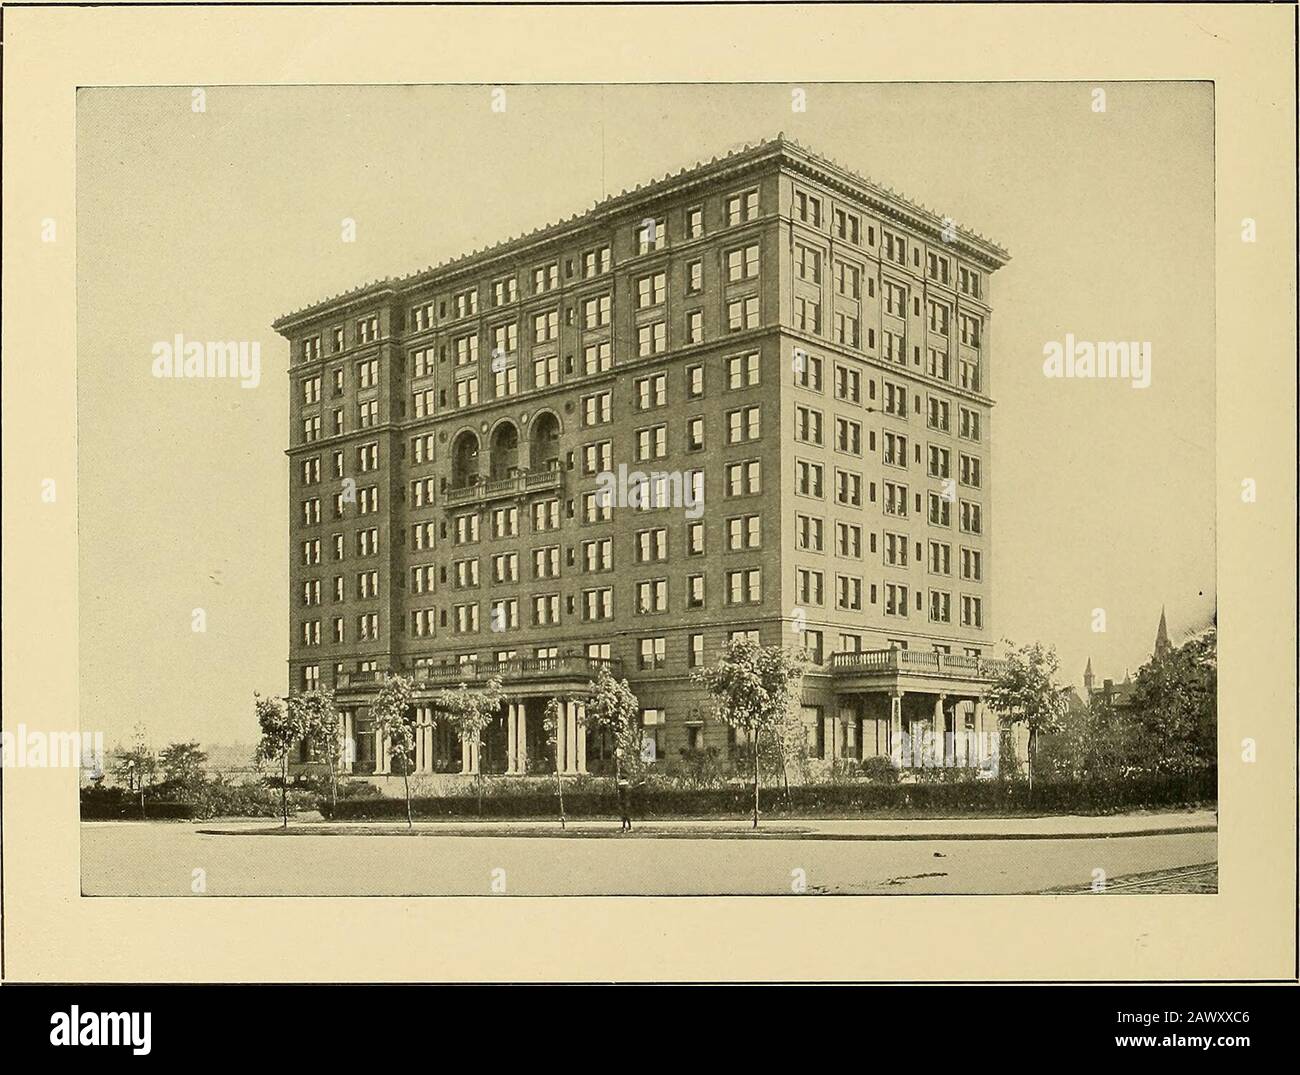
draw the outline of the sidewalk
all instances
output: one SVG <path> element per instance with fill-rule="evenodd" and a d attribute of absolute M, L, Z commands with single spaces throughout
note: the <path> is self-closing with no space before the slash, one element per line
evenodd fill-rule
<path fill-rule="evenodd" d="M 748 838 L 842 840 L 1006 840 L 1116 838 L 1216 831 L 1218 818 L 1212 810 L 1096 816 L 1070 815 L 933 819 L 762 819 L 756 833 L 748 819 L 661 819 L 636 821 L 632 837 L 727 839 Z M 404 821 L 291 821 L 287 832 L 271 819 L 196 822 L 201 833 L 215 835 L 371 835 L 476 836 L 528 838 L 627 838 L 616 819 L 571 819 L 562 831 L 557 819 L 516 820 L 459 818 L 440 821 L 418 820 L 410 830 Z"/>

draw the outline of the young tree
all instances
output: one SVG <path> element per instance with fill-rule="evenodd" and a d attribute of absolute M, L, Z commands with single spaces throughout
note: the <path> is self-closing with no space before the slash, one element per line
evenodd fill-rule
<path fill-rule="evenodd" d="M 984 700 L 999 715 L 1004 726 L 1024 725 L 1028 733 L 1028 749 L 1027 768 L 1029 791 L 1032 796 L 1035 758 L 1039 735 L 1056 732 L 1067 709 L 1067 689 L 1054 683 L 1059 664 L 1054 648 L 1046 648 L 1039 642 L 1009 650 L 1003 666 Z"/>
<path fill-rule="evenodd" d="M 413 758 L 415 742 L 414 686 L 411 678 L 398 674 L 386 675 L 371 708 L 375 728 L 377 744 L 387 741 L 395 758 L 400 758 L 407 809 L 408 828 L 413 828 L 413 819 L 409 775 Z"/>
<path fill-rule="evenodd" d="M 568 700 L 552 696 L 547 703 L 543 722 L 548 744 L 552 749 L 555 762 L 555 768 L 559 805 L 559 818 L 562 830 L 566 828 L 566 820 L 563 795 L 563 775 L 560 760 L 559 740 L 561 725 L 561 708 Z"/>
<path fill-rule="evenodd" d="M 139 795 L 141 817 L 145 818 L 145 791 L 157 769 L 157 758 L 148 743 L 146 730 L 142 724 L 137 724 L 135 730 L 135 741 L 131 747 L 117 750 L 111 769 L 116 779 L 126 783 L 128 790 Z"/>
<path fill-rule="evenodd" d="M 462 681 L 456 689 L 445 689 L 435 694 L 435 708 L 444 713 L 450 725 L 464 741 L 475 744 L 481 752 L 483 745 L 482 738 L 484 732 L 498 713 L 504 697 L 499 677 L 492 677 L 482 687 L 472 688 Z M 480 765 L 476 778 L 478 811 L 481 815 L 483 778 Z"/>
<path fill-rule="evenodd" d="M 288 767 L 290 753 L 304 736 L 305 729 L 302 725 L 297 707 L 285 705 L 280 698 L 265 698 L 255 693 L 255 710 L 261 732 L 257 753 L 258 762 L 279 761 L 281 769 L 281 798 L 283 827 L 287 829 L 288 814 L 287 801 Z"/>
<path fill-rule="evenodd" d="M 593 682 L 585 706 L 585 724 L 610 737 L 614 747 L 616 788 L 624 776 L 624 769 L 634 773 L 641 766 L 641 731 L 637 723 L 640 707 L 639 699 L 632 691 L 625 679 L 616 679 L 606 666 L 601 666 Z"/>
<path fill-rule="evenodd" d="M 204 779 L 203 766 L 209 756 L 202 751 L 197 741 L 171 743 L 161 751 L 158 760 L 163 771 L 165 780 L 175 783 L 185 789 L 192 789 L 202 784 Z"/>
<path fill-rule="evenodd" d="M 714 714 L 726 724 L 747 735 L 752 756 L 753 795 L 752 825 L 757 830 L 759 822 L 760 753 L 769 742 L 777 746 L 783 762 L 795 698 L 806 666 L 806 658 L 802 650 L 788 651 L 779 646 L 766 646 L 744 638 L 737 638 L 730 643 L 715 665 L 693 672 L 693 680 L 711 695 Z"/>
<path fill-rule="evenodd" d="M 341 719 L 332 688 L 321 686 L 289 697 L 288 704 L 298 708 L 297 716 L 306 731 L 304 735 L 311 757 L 327 767 L 331 807 L 337 806 L 338 773 L 343 759 L 344 746 L 341 733 Z"/>

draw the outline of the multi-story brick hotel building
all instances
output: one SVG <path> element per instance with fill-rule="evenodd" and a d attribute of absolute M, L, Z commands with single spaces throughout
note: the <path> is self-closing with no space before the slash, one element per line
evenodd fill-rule
<path fill-rule="evenodd" d="M 597 770 L 607 748 L 580 726 L 582 691 L 602 662 L 626 677 L 641 702 L 645 736 L 658 764 L 672 764 L 684 749 L 735 745 L 688 678 L 738 634 L 809 651 L 803 710 L 812 752 L 827 759 L 888 756 L 923 729 L 945 729 L 949 760 L 969 764 L 967 731 L 996 727 L 980 702 L 991 668 L 990 276 L 1009 256 L 997 246 L 782 137 L 608 198 L 586 213 L 412 276 L 379 281 L 280 318 L 274 327 L 291 342 L 291 589 L 290 690 L 333 685 L 356 748 L 355 771 L 383 772 L 391 761 L 368 728 L 367 704 L 385 670 L 405 670 L 417 681 L 423 710 L 435 690 L 499 674 L 508 700 L 481 754 L 436 723 L 421 735 L 415 763 L 419 771 L 521 771 L 550 765 L 541 712 L 550 696 L 567 698 L 558 761 L 568 771 Z M 602 497 L 602 480 L 622 466 L 643 507 Z"/>

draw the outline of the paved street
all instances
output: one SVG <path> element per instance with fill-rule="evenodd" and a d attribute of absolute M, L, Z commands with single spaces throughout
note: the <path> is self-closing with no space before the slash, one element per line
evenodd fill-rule
<path fill-rule="evenodd" d="M 659 825 L 623 837 L 596 823 L 589 832 L 557 836 L 557 827 L 503 825 L 488 832 L 425 824 L 409 834 L 397 829 L 344 831 L 294 823 L 289 836 L 271 834 L 274 822 L 88 823 L 82 824 L 82 882 L 84 895 L 190 895 L 193 870 L 203 869 L 208 895 L 489 895 L 495 878 L 512 895 L 713 894 L 790 894 L 802 879 L 809 893 L 845 894 L 1012 893 L 1088 891 L 1097 869 L 1103 870 L 1111 893 L 1214 892 L 1214 872 L 1188 869 L 1215 863 L 1218 837 L 1214 831 L 1098 836 L 954 839 L 906 826 L 943 825 L 952 833 L 962 822 L 891 823 L 894 834 L 905 830 L 922 838 L 898 839 L 883 830 L 866 839 L 842 822 L 786 822 L 755 838 L 739 823 Z"/>

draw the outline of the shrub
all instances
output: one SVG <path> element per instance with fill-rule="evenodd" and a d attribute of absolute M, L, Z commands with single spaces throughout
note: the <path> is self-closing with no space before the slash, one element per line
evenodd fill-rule
<path fill-rule="evenodd" d="M 868 782 L 893 784 L 898 782 L 898 771 L 887 757 L 873 756 L 863 759 L 861 766 L 861 774 Z"/>

